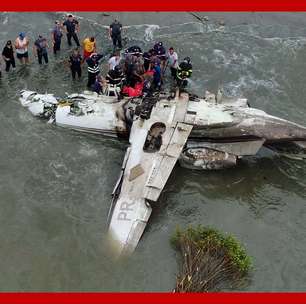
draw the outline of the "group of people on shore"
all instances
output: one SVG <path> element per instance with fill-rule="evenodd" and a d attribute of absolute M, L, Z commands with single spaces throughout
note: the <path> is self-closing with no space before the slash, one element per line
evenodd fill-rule
<path fill-rule="evenodd" d="M 105 59 L 105 55 L 97 52 L 97 42 L 94 36 L 86 37 L 82 42 L 83 52 L 81 55 L 81 46 L 78 34 L 80 30 L 80 25 L 77 19 L 73 15 L 69 14 L 64 22 L 55 21 L 55 24 L 51 32 L 51 40 L 54 56 L 60 51 L 64 32 L 66 33 L 68 46 L 72 46 L 72 38 L 76 46 L 66 62 L 69 66 L 71 71 L 72 79 L 81 78 L 82 74 L 82 66 L 86 61 L 88 76 L 87 87 L 100 94 L 104 92 L 105 88 L 109 84 L 120 88 L 120 93 L 132 96 L 138 96 L 145 92 L 161 89 L 165 73 L 168 67 L 174 81 L 179 88 L 185 87 L 187 83 L 187 79 L 192 76 L 192 65 L 189 57 L 185 57 L 183 61 L 179 64 L 178 56 L 173 47 L 170 47 L 167 52 L 162 42 L 157 42 L 152 48 L 145 52 L 142 51 L 140 47 L 135 45 L 128 48 L 122 54 L 122 25 L 116 18 L 109 27 L 108 34 L 113 44 L 113 52 L 108 61 L 108 71 L 105 77 L 101 76 L 100 66 L 101 60 Z M 8 40 L 2 51 L 2 57 L 5 63 L 5 71 L 9 73 L 11 66 L 14 70 L 16 66 L 15 57 L 15 52 L 20 64 L 29 64 L 29 37 L 22 31 L 14 41 Z M 48 55 L 49 44 L 47 38 L 39 34 L 33 45 L 33 52 L 37 59 L 39 64 L 48 64 L 49 60 Z"/>

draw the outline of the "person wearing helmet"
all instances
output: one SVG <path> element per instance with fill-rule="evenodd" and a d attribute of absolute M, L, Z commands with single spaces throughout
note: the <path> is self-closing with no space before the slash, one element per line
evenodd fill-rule
<path fill-rule="evenodd" d="M 138 56 L 142 55 L 142 50 L 139 46 L 135 45 L 133 46 L 132 46 L 125 50 L 125 53 L 126 55 L 129 54 L 136 56 Z"/>
<path fill-rule="evenodd" d="M 79 40 L 77 34 L 78 33 L 80 28 L 79 23 L 73 16 L 74 15 L 69 14 L 66 20 L 63 24 L 63 27 L 64 25 L 67 36 L 67 41 L 69 46 L 72 46 L 71 39 L 73 38 L 78 48 L 80 45 Z"/>
<path fill-rule="evenodd" d="M 119 65 L 116 65 L 114 68 L 114 69 L 109 70 L 109 71 L 106 77 L 106 81 L 110 84 L 115 85 L 121 85 L 124 79 L 124 75 L 122 69 Z"/>
<path fill-rule="evenodd" d="M 163 71 L 164 69 L 166 60 L 167 60 L 166 50 L 165 49 L 162 42 L 159 42 L 155 44 L 153 48 L 155 50 L 156 54 L 156 55 L 159 59 L 161 62 L 161 67 Z"/>
<path fill-rule="evenodd" d="M 86 60 L 88 67 L 88 79 L 87 86 L 88 88 L 92 88 L 96 80 L 96 76 L 99 75 L 100 71 L 99 62 L 104 56 L 103 54 L 92 53 Z"/>
<path fill-rule="evenodd" d="M 121 35 L 122 29 L 122 25 L 116 18 L 113 23 L 109 26 L 109 37 L 112 41 L 113 42 L 113 46 L 114 50 L 118 47 L 120 49 L 122 49 L 122 39 Z"/>
<path fill-rule="evenodd" d="M 192 66 L 190 57 L 185 57 L 183 61 L 183 62 L 180 63 L 177 69 L 177 73 L 176 76 L 177 80 L 177 84 L 179 88 L 185 88 L 187 85 L 187 79 L 191 77 L 192 73 Z"/>
<path fill-rule="evenodd" d="M 17 57 L 20 61 L 20 63 L 25 64 L 29 62 L 29 58 L 28 51 L 29 40 L 25 33 L 21 31 L 15 41 L 15 46 Z"/>

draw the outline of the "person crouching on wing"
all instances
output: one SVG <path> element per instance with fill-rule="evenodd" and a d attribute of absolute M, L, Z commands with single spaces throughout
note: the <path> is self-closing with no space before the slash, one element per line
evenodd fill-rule
<path fill-rule="evenodd" d="M 110 84 L 112 85 L 121 86 L 125 77 L 123 73 L 122 68 L 118 65 L 116 65 L 114 69 L 110 69 L 106 77 L 106 81 Z"/>
<path fill-rule="evenodd" d="M 105 56 L 102 54 L 92 53 L 89 58 L 86 59 L 86 60 L 88 67 L 88 78 L 87 87 L 91 89 L 94 84 L 96 79 L 96 77 L 100 72 L 99 61 Z"/>
<path fill-rule="evenodd" d="M 177 80 L 177 84 L 180 89 L 184 89 L 187 85 L 187 79 L 191 77 L 192 73 L 192 67 L 191 60 L 189 57 L 185 57 L 183 61 L 183 62 L 180 63 L 177 69 L 177 76 L 176 74 Z"/>
<path fill-rule="evenodd" d="M 103 94 L 104 89 L 106 86 L 106 82 L 104 78 L 100 75 L 97 75 L 96 78 L 93 88 L 94 92 L 95 92 L 100 95 L 101 94 Z"/>

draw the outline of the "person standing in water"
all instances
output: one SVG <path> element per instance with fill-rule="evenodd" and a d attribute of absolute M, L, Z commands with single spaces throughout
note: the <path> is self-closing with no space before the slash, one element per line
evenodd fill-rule
<path fill-rule="evenodd" d="M 116 50 L 117 46 L 119 49 L 122 49 L 122 36 L 121 38 L 122 25 L 116 18 L 113 23 L 110 25 L 109 30 L 109 38 L 112 39 L 113 45 L 114 50 Z"/>
<path fill-rule="evenodd" d="M 28 50 L 29 40 L 25 33 L 23 32 L 21 32 L 15 41 L 15 46 L 17 57 L 20 61 L 21 64 L 24 64 L 29 63 L 29 57 Z"/>
<path fill-rule="evenodd" d="M 82 61 L 82 56 L 81 56 L 78 48 L 77 48 L 75 49 L 74 49 L 72 54 L 69 59 L 69 63 L 73 80 L 75 80 L 76 76 L 76 74 L 78 74 L 78 78 L 80 79 L 82 75 L 81 65 L 83 60 Z"/>
<path fill-rule="evenodd" d="M 10 68 L 11 65 L 14 70 L 15 68 L 15 64 L 14 51 L 11 40 L 8 40 L 2 52 L 2 56 L 6 65 L 5 71 L 8 72 L 9 72 Z"/>
<path fill-rule="evenodd" d="M 73 38 L 78 48 L 80 45 L 79 40 L 77 34 L 78 33 L 80 29 L 79 22 L 70 14 L 69 14 L 67 19 L 66 20 L 63 24 L 63 25 L 65 28 L 67 36 L 68 45 L 72 47 L 71 38 Z"/>
<path fill-rule="evenodd" d="M 61 26 L 59 21 L 55 21 L 55 26 L 52 31 L 51 34 L 51 40 L 53 44 L 53 51 L 55 55 L 59 50 L 60 52 L 61 44 L 61 40 L 63 35 L 62 32 Z"/>
<path fill-rule="evenodd" d="M 37 58 L 38 56 L 38 61 L 41 66 L 42 62 L 42 59 L 43 57 L 46 64 L 48 63 L 48 50 L 47 50 L 49 46 L 48 47 L 47 39 L 41 35 L 39 35 L 37 40 L 35 42 L 33 47 L 34 55 L 36 52 Z"/>

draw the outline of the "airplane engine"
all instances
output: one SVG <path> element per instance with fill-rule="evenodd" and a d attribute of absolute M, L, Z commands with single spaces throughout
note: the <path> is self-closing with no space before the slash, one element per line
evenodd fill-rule
<path fill-rule="evenodd" d="M 197 147 L 188 147 L 183 150 L 179 159 L 180 165 L 185 168 L 199 170 L 217 170 L 232 167 L 236 165 L 237 158 L 235 155 L 220 151 L 210 148 L 203 146 Z"/>

